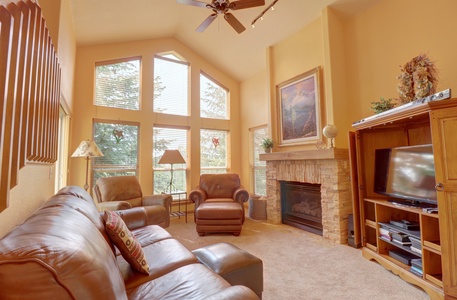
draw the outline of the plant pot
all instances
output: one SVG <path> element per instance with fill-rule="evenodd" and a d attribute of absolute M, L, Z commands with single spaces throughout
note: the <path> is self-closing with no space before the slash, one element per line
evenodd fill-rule
<path fill-rule="evenodd" d="M 270 153 L 271 152 L 271 148 L 266 148 L 264 149 L 265 153 Z"/>

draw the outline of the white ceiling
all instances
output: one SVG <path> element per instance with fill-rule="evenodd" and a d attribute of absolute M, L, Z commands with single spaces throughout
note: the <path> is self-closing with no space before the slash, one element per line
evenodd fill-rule
<path fill-rule="evenodd" d="M 265 69 L 266 48 L 279 42 L 297 31 L 319 17 L 323 8 L 331 4 L 336 8 L 347 13 L 353 13 L 378 0 L 280 0 L 276 3 L 274 11 L 268 11 L 264 16 L 264 20 L 257 22 L 255 28 L 251 28 L 250 23 L 274 0 L 266 0 L 265 6 L 239 10 L 231 12 L 247 29 L 239 35 L 220 15 L 202 34 L 194 31 L 212 11 L 206 8 L 178 4 L 175 0 L 71 0 L 76 32 L 76 38 L 78 46 L 125 41 L 149 39 L 168 37 L 174 37 L 199 54 L 212 64 L 238 81 L 242 81 L 255 75 Z M 207 3 L 211 0 L 199 0 Z"/>

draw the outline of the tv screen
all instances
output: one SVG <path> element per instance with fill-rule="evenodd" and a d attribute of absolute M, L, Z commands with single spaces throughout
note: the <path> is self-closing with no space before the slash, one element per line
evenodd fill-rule
<path fill-rule="evenodd" d="M 420 206 L 428 206 L 424 204 L 436 205 L 435 174 L 433 150 L 432 145 L 420 145 L 418 146 L 410 146 L 393 148 L 379 149 L 375 149 L 375 163 L 374 192 L 396 198 L 407 200 L 409 204 Z"/>

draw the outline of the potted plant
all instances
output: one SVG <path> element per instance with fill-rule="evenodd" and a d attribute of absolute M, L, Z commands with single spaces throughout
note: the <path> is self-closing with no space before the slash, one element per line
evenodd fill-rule
<path fill-rule="evenodd" d="M 270 138 L 264 138 L 261 144 L 262 148 L 264 149 L 265 153 L 270 153 L 272 148 L 273 148 L 274 143 L 272 139 Z"/>

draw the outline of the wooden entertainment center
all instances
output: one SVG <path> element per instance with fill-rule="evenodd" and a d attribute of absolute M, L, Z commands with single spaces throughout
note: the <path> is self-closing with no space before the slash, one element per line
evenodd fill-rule
<path fill-rule="evenodd" d="M 457 299 L 457 98 L 412 105 L 406 108 L 356 122 L 353 126 L 355 133 L 350 133 L 351 173 L 353 189 L 355 243 L 361 245 L 363 256 L 368 259 L 374 260 L 406 281 L 424 289 L 432 299 Z M 375 149 L 420 145 L 432 144 L 434 157 L 436 190 L 438 205 L 438 213 L 429 213 L 420 208 L 394 204 L 388 201 L 389 197 L 374 193 L 374 183 Z M 386 226 L 392 220 L 403 220 L 419 223 L 417 238 L 421 252 L 413 251 L 410 246 L 401 244 L 382 235 Z M 413 273 L 410 266 L 389 255 L 391 251 L 405 253 L 406 256 L 411 255 L 421 262 L 421 274 Z M 406 231 L 406 235 L 413 233 Z"/>

